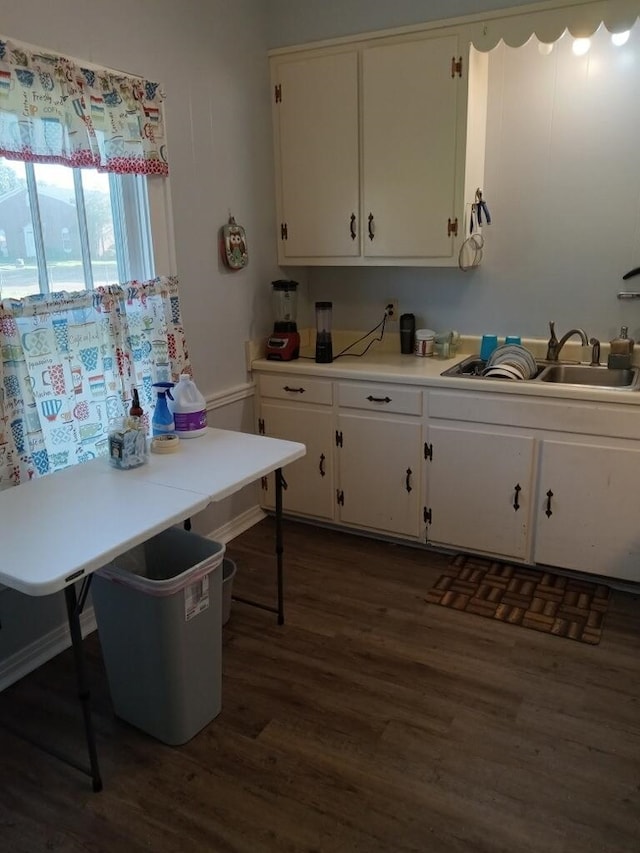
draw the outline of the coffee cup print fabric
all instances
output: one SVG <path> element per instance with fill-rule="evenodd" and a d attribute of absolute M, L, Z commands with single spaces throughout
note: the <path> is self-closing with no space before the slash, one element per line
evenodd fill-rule
<path fill-rule="evenodd" d="M 22 344 L 25 351 L 30 357 L 38 357 L 51 354 L 54 350 L 51 339 L 52 334 L 47 328 L 42 328 L 26 332 L 22 336 Z"/>
<path fill-rule="evenodd" d="M 57 395 L 63 395 L 66 393 L 66 389 L 64 377 L 64 369 L 62 364 L 54 364 L 42 371 L 41 376 L 42 382 L 45 387 L 49 388 Z"/>
<path fill-rule="evenodd" d="M 20 418 L 16 418 L 11 422 L 10 426 L 15 446 L 18 453 L 21 454 L 25 452 L 24 427 L 24 421 Z"/>
<path fill-rule="evenodd" d="M 79 357 L 82 364 L 87 372 L 96 372 L 98 367 L 98 355 L 99 351 L 97 346 L 93 346 L 80 349 Z"/>
<path fill-rule="evenodd" d="M 64 318 L 53 320 L 53 329 L 57 350 L 62 353 L 67 353 L 69 350 L 69 340 L 68 321 Z"/>
<path fill-rule="evenodd" d="M 54 398 L 41 401 L 41 410 L 44 417 L 50 422 L 55 421 L 62 407 L 62 400 L 58 398 Z"/>

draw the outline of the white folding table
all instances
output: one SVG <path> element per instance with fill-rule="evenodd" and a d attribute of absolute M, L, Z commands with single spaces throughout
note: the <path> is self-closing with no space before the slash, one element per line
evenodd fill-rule
<path fill-rule="evenodd" d="M 182 441 L 174 454 L 150 454 L 149 463 L 129 471 L 112 468 L 106 459 L 97 459 L 0 492 L 0 540 L 2 544 L 0 583 L 31 596 L 44 596 L 64 589 L 76 669 L 79 695 L 82 705 L 90 768 L 65 760 L 90 775 L 95 792 L 102 788 L 90 708 L 90 696 L 86 681 L 79 616 L 86 600 L 92 573 L 136 545 L 203 510 L 211 502 L 220 501 L 254 481 L 275 471 L 276 513 L 277 607 L 239 598 L 240 601 L 277 613 L 279 625 L 284 621 L 282 513 L 282 467 L 305 455 L 305 446 L 299 443 L 212 428 L 205 435 Z M 75 582 L 82 583 L 77 596 Z"/>

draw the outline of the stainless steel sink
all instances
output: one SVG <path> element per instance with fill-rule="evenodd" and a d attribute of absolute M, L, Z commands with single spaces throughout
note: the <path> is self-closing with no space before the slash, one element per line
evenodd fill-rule
<path fill-rule="evenodd" d="M 626 390 L 638 390 L 640 386 L 640 368 L 615 368 L 611 369 L 605 366 L 581 364 L 569 364 L 559 363 L 549 365 L 542 370 L 537 377 L 537 381 L 560 384 Z"/>
<path fill-rule="evenodd" d="M 610 369 L 606 366 L 571 363 L 552 362 L 537 360 L 538 369 L 536 375 L 526 382 L 544 382 L 581 387 L 589 387 L 613 390 L 634 391 L 640 390 L 640 368 L 634 367 L 627 369 Z M 482 375 L 486 364 L 478 355 L 471 355 L 442 372 L 443 376 L 475 379 L 482 381 L 504 382 L 509 380 Z"/>
<path fill-rule="evenodd" d="M 486 376 L 482 374 L 487 364 L 478 354 L 467 357 L 461 361 L 444 371 L 441 375 L 443 376 L 465 378 L 475 378 L 485 381 L 493 382 L 510 381 L 494 376 Z M 548 363 L 538 363 L 538 368 L 536 374 L 537 377 Z"/>

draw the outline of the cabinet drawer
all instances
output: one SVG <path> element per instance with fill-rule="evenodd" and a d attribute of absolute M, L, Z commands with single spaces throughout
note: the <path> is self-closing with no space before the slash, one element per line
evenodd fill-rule
<path fill-rule="evenodd" d="M 259 376 L 259 383 L 260 396 L 278 399 L 289 399 L 318 404 L 333 405 L 332 381 L 326 380 L 297 375 L 270 374 Z"/>
<path fill-rule="evenodd" d="M 365 383 L 338 383 L 338 397 L 340 406 L 375 411 L 380 411 L 414 415 L 422 415 L 422 391 L 418 389 L 391 384 L 384 385 Z"/>
<path fill-rule="evenodd" d="M 578 434 L 607 436 L 634 439 L 640 438 L 640 409 L 636 405 L 582 402 L 572 402 L 562 398 L 554 400 L 510 395 L 496 395 L 489 392 L 475 394 L 459 392 L 431 391 L 428 397 L 428 415 L 430 419 L 438 418 L 496 425 L 502 425 Z"/>

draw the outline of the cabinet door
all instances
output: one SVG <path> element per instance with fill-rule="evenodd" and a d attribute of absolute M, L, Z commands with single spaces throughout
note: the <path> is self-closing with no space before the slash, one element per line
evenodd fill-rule
<path fill-rule="evenodd" d="M 306 445 L 307 451 L 305 456 L 285 467 L 283 473 L 288 487 L 283 492 L 283 511 L 330 519 L 334 518 L 335 494 L 332 460 L 332 447 L 335 442 L 332 411 L 328 408 L 263 401 L 261 407 L 261 416 L 264 421 L 265 435 L 300 442 Z M 275 500 L 274 486 L 270 477 L 264 499 L 265 506 L 273 508 Z"/>
<path fill-rule="evenodd" d="M 477 427 L 458 427 L 433 425 L 429 427 L 429 441 L 432 457 L 426 469 L 428 507 L 431 512 L 431 522 L 428 532 L 428 541 L 446 546 L 524 560 L 528 558 L 529 540 L 528 536 L 532 491 L 535 440 L 532 436 L 487 431 Z"/>
<path fill-rule="evenodd" d="M 358 56 L 356 50 L 282 62 L 274 66 L 274 81 L 280 88 L 279 102 L 274 104 L 274 116 L 279 212 L 279 258 L 281 262 L 303 258 L 356 257 L 360 254 L 359 233 Z"/>
<path fill-rule="evenodd" d="M 447 36 L 372 47 L 363 50 L 363 226 L 367 229 L 370 216 L 373 239 L 365 231 L 364 252 L 367 257 L 450 257 L 453 251 L 453 238 L 447 234 L 448 218 L 453 218 L 456 210 L 456 145 L 459 90 L 461 81 L 458 76 L 452 77 L 452 58 L 459 55 L 458 37 Z"/>
<path fill-rule="evenodd" d="M 343 502 L 338 513 L 342 522 L 402 536 L 418 537 L 421 529 L 419 519 L 421 472 L 421 423 L 420 419 L 384 418 L 355 413 L 339 415 L 339 431 L 342 435 L 342 446 L 337 448 L 339 469 L 339 486 Z"/>
<path fill-rule="evenodd" d="M 535 535 L 535 562 L 620 578 L 640 582 L 640 499 L 638 491 L 638 473 L 640 469 L 640 450 L 631 447 L 546 440 L 542 443 Z"/>

